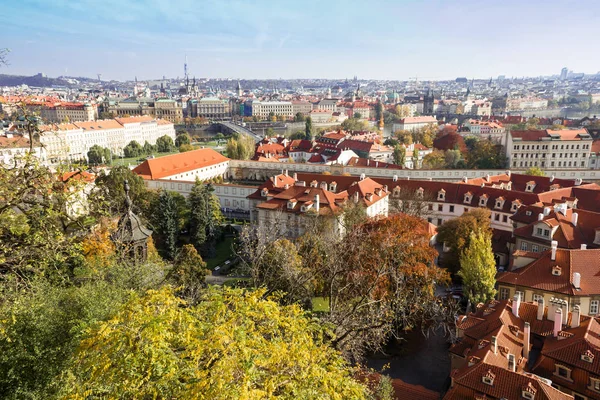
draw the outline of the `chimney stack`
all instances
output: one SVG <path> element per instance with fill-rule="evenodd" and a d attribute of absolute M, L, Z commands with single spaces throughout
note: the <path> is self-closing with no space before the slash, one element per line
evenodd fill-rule
<path fill-rule="evenodd" d="M 553 182 L 555 178 L 554 175 L 551 175 L 550 180 L 549 178 L 549 182 Z"/>
<path fill-rule="evenodd" d="M 314 204 L 315 210 L 318 214 L 319 213 L 320 207 L 320 197 L 317 193 L 314 197 Z"/>
<path fill-rule="evenodd" d="M 554 261 L 556 260 L 556 255 L 558 243 L 557 241 L 553 240 L 551 243 L 551 260 Z"/>
<path fill-rule="evenodd" d="M 580 289 L 581 276 L 580 273 L 574 271 L 572 281 L 575 289 Z"/>
<path fill-rule="evenodd" d="M 491 344 L 494 354 L 497 354 L 498 347 L 497 338 L 496 336 L 492 336 L 491 339 Z"/>
<path fill-rule="evenodd" d="M 544 308 L 544 300 L 545 299 L 541 298 L 536 302 L 538 303 L 537 316 L 537 320 L 542 320 L 543 318 L 545 306 Z"/>
<path fill-rule="evenodd" d="M 562 309 L 560 308 L 556 308 L 555 312 L 554 323 L 553 336 L 557 338 L 559 333 L 562 329 Z"/>
<path fill-rule="evenodd" d="M 285 172 L 285 176 L 290 176 L 288 175 L 288 171 L 286 168 Z"/>
<path fill-rule="evenodd" d="M 508 354 L 508 369 L 512 372 L 516 372 L 516 367 L 515 356 L 512 354 Z"/>
<path fill-rule="evenodd" d="M 293 176 L 294 181 L 297 181 L 298 180 L 297 173 L 294 173 Z"/>
<path fill-rule="evenodd" d="M 491 182 L 491 178 L 489 174 L 486 175 L 486 180 L 488 183 Z"/>
<path fill-rule="evenodd" d="M 278 186 L 277 181 L 277 176 L 274 176 L 273 179 L 273 183 L 274 187 L 277 187 Z"/>
<path fill-rule="evenodd" d="M 527 359 L 529 358 L 530 344 L 530 324 L 527 322 L 525 322 L 524 327 L 524 342 L 523 353 L 523 357 Z"/>
<path fill-rule="evenodd" d="M 517 317 L 519 317 L 520 300 L 520 296 L 519 294 L 515 294 L 513 299 L 512 306 L 512 310 L 513 314 Z"/>
<path fill-rule="evenodd" d="M 573 309 L 572 315 L 571 326 L 572 328 L 576 328 L 579 327 L 580 323 L 580 316 L 581 314 L 579 305 L 575 305 Z"/>
<path fill-rule="evenodd" d="M 572 224 L 575 226 L 577 226 L 578 220 L 578 213 L 574 212 L 572 214 Z"/>
<path fill-rule="evenodd" d="M 550 212 L 550 207 L 545 207 L 544 206 L 543 211 L 544 216 L 548 216 Z"/>
<path fill-rule="evenodd" d="M 544 217 L 544 214 L 543 213 L 539 213 L 538 216 L 538 221 L 542 221 Z"/>
<path fill-rule="evenodd" d="M 582 250 L 586 250 L 587 248 L 587 244 L 581 244 L 580 249 Z"/>

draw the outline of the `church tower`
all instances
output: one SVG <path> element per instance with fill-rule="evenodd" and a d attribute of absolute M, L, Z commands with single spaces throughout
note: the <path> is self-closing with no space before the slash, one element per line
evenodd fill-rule
<path fill-rule="evenodd" d="M 434 112 L 434 95 L 433 90 L 429 89 L 428 88 L 427 92 L 424 97 L 423 106 L 423 113 L 426 114 L 433 114 Z"/>
<path fill-rule="evenodd" d="M 237 95 L 238 97 L 242 97 L 242 93 L 243 94 L 241 86 L 239 81 L 238 80 L 237 87 Z"/>

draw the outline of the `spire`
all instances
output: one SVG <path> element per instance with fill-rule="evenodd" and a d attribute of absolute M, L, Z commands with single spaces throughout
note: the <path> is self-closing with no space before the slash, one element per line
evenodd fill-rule
<path fill-rule="evenodd" d="M 130 213 L 132 204 L 129 194 L 130 190 L 130 187 L 127 180 L 124 181 L 125 199 L 125 206 L 128 213 Z"/>

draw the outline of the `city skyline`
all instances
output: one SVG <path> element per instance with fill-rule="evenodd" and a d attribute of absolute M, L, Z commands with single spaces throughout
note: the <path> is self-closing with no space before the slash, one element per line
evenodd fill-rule
<path fill-rule="evenodd" d="M 7 19 L 1 47 L 10 47 L 9 65 L 0 71 L 6 74 L 31 75 L 42 72 L 50 76 L 60 75 L 94 77 L 101 73 L 104 80 L 158 79 L 164 75 L 171 78 L 183 77 L 183 63 L 187 54 L 190 76 L 228 79 L 274 79 L 311 78 L 334 79 L 357 76 L 362 79 L 418 80 L 445 80 L 462 76 L 482 79 L 502 75 L 509 77 L 558 75 L 565 65 L 572 71 L 594 74 L 600 70 L 600 56 L 588 50 L 594 46 L 594 17 L 600 9 L 597 2 L 532 1 L 525 4 L 512 0 L 483 6 L 473 1 L 451 4 L 441 1 L 370 2 L 368 6 L 334 1 L 323 4 L 311 1 L 300 4 L 280 4 L 206 1 L 201 6 L 186 0 L 174 7 L 163 2 L 108 1 L 103 3 L 58 1 L 53 3 L 31 0 L 4 5 L 7 14 L 22 17 Z M 577 26 L 577 36 L 563 34 L 568 30 L 555 29 L 558 20 L 561 26 Z M 564 60 L 567 53 L 585 55 Z"/>

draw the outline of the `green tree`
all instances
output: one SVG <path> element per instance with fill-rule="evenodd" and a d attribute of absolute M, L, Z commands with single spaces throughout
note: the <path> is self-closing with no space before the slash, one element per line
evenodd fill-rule
<path fill-rule="evenodd" d="M 456 218 L 447 221 L 438 227 L 438 242 L 442 242 L 451 250 L 443 255 L 443 264 L 450 272 L 454 273 L 458 272 L 460 265 L 460 256 L 470 244 L 470 235 L 472 231 L 479 230 L 484 233 L 491 233 L 490 211 L 485 208 L 476 208 L 471 210 Z"/>
<path fill-rule="evenodd" d="M 305 135 L 306 137 L 305 131 L 297 131 L 290 135 L 290 140 L 292 140 L 305 139 Z"/>
<path fill-rule="evenodd" d="M 154 229 L 153 233 L 156 238 L 156 244 L 161 255 L 167 259 L 172 260 L 175 258 L 177 250 L 177 244 L 179 236 L 179 230 L 180 226 L 177 205 L 175 198 L 170 191 L 161 191 L 152 210 L 152 225 Z"/>
<path fill-rule="evenodd" d="M 190 212 L 189 225 L 190 241 L 203 256 L 209 258 L 214 256 L 216 240 L 219 235 L 219 226 L 223 219 L 218 198 L 213 193 L 214 190 L 211 185 L 205 185 L 197 179 L 192 189 L 188 198 L 188 203 Z"/>
<path fill-rule="evenodd" d="M 406 149 L 404 146 L 400 145 L 395 145 L 394 148 L 393 154 L 394 164 L 402 166 L 404 166 L 405 161 Z"/>
<path fill-rule="evenodd" d="M 270 128 L 267 128 L 265 132 L 265 136 L 271 137 L 275 136 L 275 132 L 273 128 L 269 127 Z"/>
<path fill-rule="evenodd" d="M 156 140 L 156 144 L 158 152 L 162 152 L 163 153 L 168 152 L 172 152 L 175 148 L 175 146 L 173 140 L 170 136 L 166 135 L 163 135 Z"/>
<path fill-rule="evenodd" d="M 112 216 L 121 215 L 125 210 L 125 200 L 124 183 L 127 179 L 130 189 L 130 196 L 135 212 L 141 212 L 146 216 L 149 209 L 149 202 L 150 198 L 143 179 L 139 176 L 130 170 L 127 166 L 120 165 L 112 168 L 109 173 L 101 171 L 95 181 L 95 187 L 90 196 L 90 202 L 94 215 L 108 215 Z"/>
<path fill-rule="evenodd" d="M 180 134 L 176 137 L 175 144 L 175 146 L 179 148 L 182 145 L 187 144 L 185 145 L 190 145 L 191 143 L 191 139 L 188 133 L 187 132 L 183 132 L 185 133 Z"/>
<path fill-rule="evenodd" d="M 190 244 L 185 244 L 178 252 L 173 264 L 173 267 L 169 273 L 167 278 L 172 285 L 177 288 L 177 292 L 180 296 L 191 304 L 196 304 L 200 297 L 202 289 L 205 287 L 205 282 L 206 264 L 198 253 L 194 246 Z"/>
<path fill-rule="evenodd" d="M 445 153 L 439 150 L 435 150 L 430 153 L 424 156 L 423 161 L 423 168 L 430 169 L 441 169 L 446 166 Z"/>
<path fill-rule="evenodd" d="M 381 119 L 382 114 L 384 110 L 383 105 L 381 102 L 382 101 L 378 101 L 375 106 L 375 120 L 378 121 Z"/>
<path fill-rule="evenodd" d="M 125 157 L 130 158 L 134 157 L 138 157 L 144 154 L 143 148 L 142 147 L 137 141 L 134 140 L 127 144 L 123 150 Z"/>
<path fill-rule="evenodd" d="M 495 286 L 496 265 L 492 248 L 491 233 L 478 229 L 470 233 L 470 237 L 468 245 L 460 256 L 460 270 L 458 274 L 462 279 L 464 290 L 470 305 L 486 302 L 493 299 L 496 293 Z"/>
<path fill-rule="evenodd" d="M 307 140 L 312 140 L 313 131 L 312 120 L 310 116 L 306 118 L 305 125 L 305 134 L 304 139 Z"/>
<path fill-rule="evenodd" d="M 208 288 L 198 305 L 191 307 L 167 289 L 149 292 L 143 297 L 135 297 L 113 318 L 88 331 L 87 337 L 82 340 L 66 381 L 62 385 L 66 397 L 76 399 L 94 397 L 122 398 L 199 399 L 330 398 L 367 399 L 367 389 L 351 377 L 351 370 L 339 354 L 325 344 L 323 329 L 313 320 L 306 318 L 298 305 L 279 306 L 274 300 L 263 300 L 264 291 L 248 292 L 240 290 Z"/>
<path fill-rule="evenodd" d="M 349 118 L 345 120 L 344 120 L 341 125 L 342 129 L 346 130 L 347 131 L 364 131 L 369 129 L 369 126 L 367 121 L 363 121 L 355 118 Z"/>
<path fill-rule="evenodd" d="M 505 154 L 503 146 L 500 145 L 489 140 L 478 140 L 474 143 L 472 148 L 469 148 L 471 141 L 467 139 L 465 142 L 470 151 L 467 154 L 467 164 L 469 168 L 480 169 L 494 169 L 505 168 L 507 160 Z"/>
<path fill-rule="evenodd" d="M 413 151 L 412 159 L 413 161 L 413 165 L 414 169 L 418 169 L 421 167 L 419 157 L 420 157 L 420 153 L 418 148 L 415 147 Z"/>
<path fill-rule="evenodd" d="M 304 122 L 306 118 L 301 112 L 298 112 L 294 117 L 294 122 Z"/>
<path fill-rule="evenodd" d="M 102 147 L 98 145 L 93 145 L 90 149 L 87 154 L 88 160 L 89 163 L 95 165 L 106 163 L 109 163 L 111 159 L 111 154 L 110 149 Z"/>
<path fill-rule="evenodd" d="M 148 141 L 145 141 L 144 145 L 142 149 L 143 154 L 148 155 L 150 155 L 156 152 L 157 151 L 156 146 L 151 145 Z"/>
<path fill-rule="evenodd" d="M 362 115 L 360 113 L 356 112 L 355 111 L 352 117 L 353 118 L 358 120 L 362 119 Z"/>
<path fill-rule="evenodd" d="M 194 146 L 190 144 L 182 144 L 179 148 L 179 152 L 181 153 L 195 150 Z"/>
<path fill-rule="evenodd" d="M 536 176 L 546 176 L 545 172 L 541 169 L 538 167 L 529 167 L 524 173 L 525 175 Z"/>

